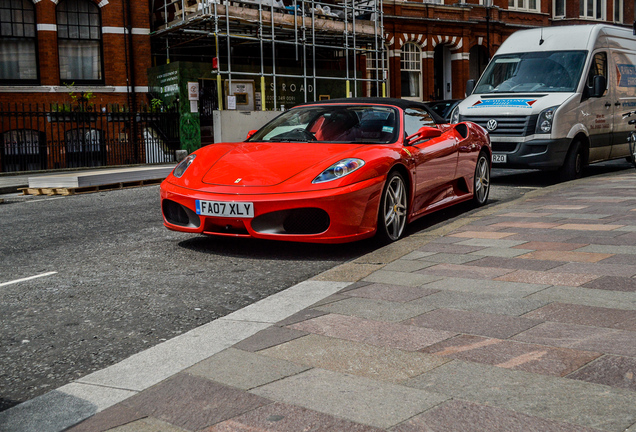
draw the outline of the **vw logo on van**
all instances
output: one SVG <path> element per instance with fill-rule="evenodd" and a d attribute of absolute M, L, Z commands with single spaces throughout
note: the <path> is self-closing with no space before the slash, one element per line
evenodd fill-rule
<path fill-rule="evenodd" d="M 486 125 L 486 129 L 491 132 L 495 130 L 497 130 L 496 129 L 498 125 L 497 121 L 494 119 L 489 119 Z"/>

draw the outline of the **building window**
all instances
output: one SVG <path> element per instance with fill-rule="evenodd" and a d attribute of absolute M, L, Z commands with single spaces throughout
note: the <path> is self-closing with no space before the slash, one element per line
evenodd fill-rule
<path fill-rule="evenodd" d="M 556 18 L 562 18 L 566 16 L 566 1 L 564 0 L 554 0 L 553 16 Z"/>
<path fill-rule="evenodd" d="M 508 3 L 509 9 L 525 11 L 540 12 L 540 0 L 509 0 Z"/>
<path fill-rule="evenodd" d="M 618 23 L 622 23 L 623 21 L 623 0 L 614 0 L 614 22 Z"/>
<path fill-rule="evenodd" d="M 2 163 L 2 171 L 7 172 L 37 170 L 46 169 L 46 149 L 44 146 L 45 141 L 41 132 L 34 130 L 20 129 L 5 132 L 1 141 L 2 147 L 1 155 Z"/>
<path fill-rule="evenodd" d="M 38 75 L 37 69 L 35 12 L 33 3 L 28 0 L 0 0 L 0 82 L 4 82 L 37 83 Z"/>
<path fill-rule="evenodd" d="M 580 16 L 583 18 L 601 20 L 605 19 L 606 4 L 605 0 L 580 0 Z"/>
<path fill-rule="evenodd" d="M 99 8 L 88 0 L 62 0 L 57 7 L 57 21 L 60 70 L 60 77 L 63 82 L 84 84 L 101 83 L 103 79 L 102 67 L 101 44 L 101 21 Z"/>
<path fill-rule="evenodd" d="M 408 98 L 416 98 L 421 99 L 422 65 L 422 56 L 420 47 L 413 43 L 407 43 L 402 47 L 401 54 L 401 96 Z"/>

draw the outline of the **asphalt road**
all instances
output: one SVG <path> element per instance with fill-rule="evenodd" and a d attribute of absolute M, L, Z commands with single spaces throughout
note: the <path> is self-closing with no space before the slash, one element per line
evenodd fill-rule
<path fill-rule="evenodd" d="M 64 197 L 9 199 L 0 206 L 1 235 L 0 256 L 0 410 L 40 395 L 80 377 L 113 364 L 149 347 L 241 308 L 349 260 L 354 259 L 379 247 L 373 240 L 337 246 L 282 243 L 253 240 L 217 239 L 171 232 L 163 227 L 159 207 L 158 186 Z M 531 190 L 555 183 L 554 177 L 541 172 L 494 170 L 490 205 L 512 200 Z M 426 230 L 475 211 L 470 205 L 460 205 L 423 218 L 408 227 L 408 233 Z M 589 174 L 633 169 L 624 161 L 594 166 Z M 47 276 L 10 284 L 3 283 L 50 272 Z"/>

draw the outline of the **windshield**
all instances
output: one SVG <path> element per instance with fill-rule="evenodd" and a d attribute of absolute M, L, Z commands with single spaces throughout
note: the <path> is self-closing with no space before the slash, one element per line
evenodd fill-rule
<path fill-rule="evenodd" d="M 587 51 L 550 51 L 546 52 L 539 52 L 507 54 L 494 57 L 484 72 L 474 92 L 478 94 L 503 92 L 510 93 L 549 92 L 574 92 L 579 82 L 587 54 Z"/>
<path fill-rule="evenodd" d="M 397 110 L 389 107 L 378 107 L 366 105 L 355 106 L 343 105 L 316 105 L 296 108 L 289 110 L 265 126 L 246 141 L 251 142 L 329 142 L 382 144 L 395 142 L 399 126 L 397 120 Z"/>

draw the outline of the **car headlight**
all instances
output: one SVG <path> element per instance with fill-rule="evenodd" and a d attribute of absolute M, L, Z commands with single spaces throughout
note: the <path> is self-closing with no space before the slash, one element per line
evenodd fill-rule
<path fill-rule="evenodd" d="M 322 183 L 342 178 L 362 167 L 365 163 L 363 160 L 355 158 L 347 158 L 349 159 L 344 159 L 332 165 L 324 171 L 311 182 L 314 184 Z"/>
<path fill-rule="evenodd" d="M 536 134 L 546 134 L 551 132 L 552 130 L 554 115 L 558 107 L 559 106 L 556 106 L 545 109 L 539 115 L 536 128 Z"/>
<path fill-rule="evenodd" d="M 196 155 L 192 154 L 190 155 L 189 155 L 185 158 L 177 165 L 173 171 L 173 175 L 178 178 L 181 178 L 182 176 L 195 159 Z"/>
<path fill-rule="evenodd" d="M 450 124 L 455 124 L 459 123 L 459 107 L 457 106 L 452 110 L 450 118 Z"/>

